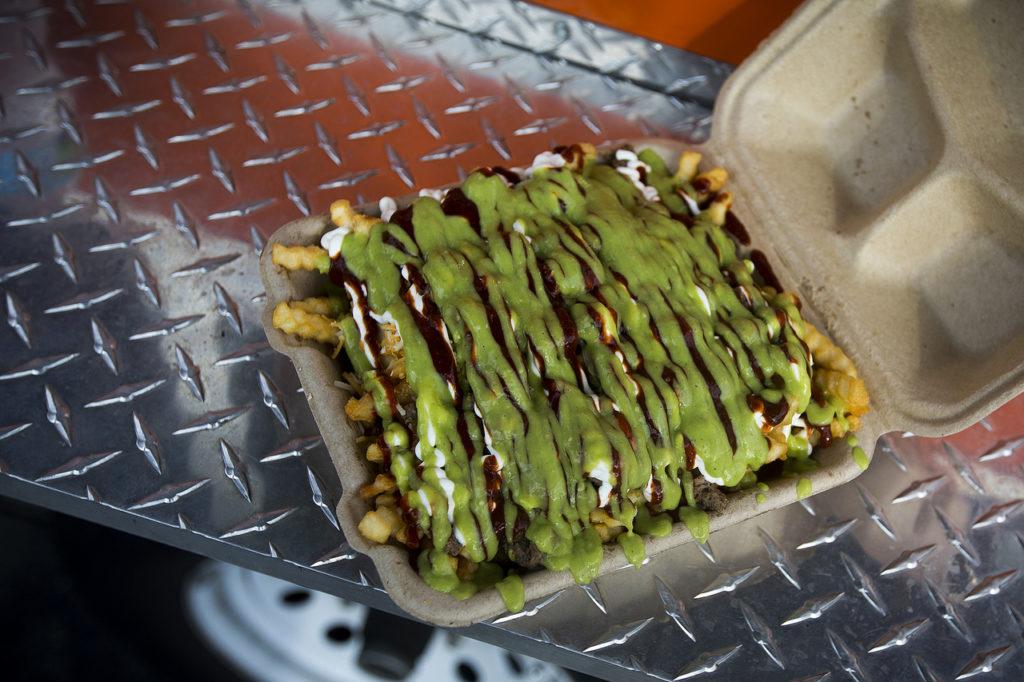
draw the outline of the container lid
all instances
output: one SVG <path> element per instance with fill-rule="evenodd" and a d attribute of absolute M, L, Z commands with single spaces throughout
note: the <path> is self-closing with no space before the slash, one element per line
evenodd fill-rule
<path fill-rule="evenodd" d="M 730 171 L 737 207 L 756 244 L 764 245 L 783 285 L 796 291 L 856 363 L 871 390 L 878 430 L 903 429 L 924 435 L 945 435 L 977 421 L 1024 388 L 1024 81 L 1023 3 L 812 0 L 805 5 L 729 79 L 716 104 L 710 154 Z"/>

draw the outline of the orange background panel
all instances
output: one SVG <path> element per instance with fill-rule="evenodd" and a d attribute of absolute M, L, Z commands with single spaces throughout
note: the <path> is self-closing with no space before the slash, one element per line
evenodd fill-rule
<path fill-rule="evenodd" d="M 628 2 L 621 0 L 531 0 L 536 4 L 542 5 L 602 24 L 734 64 L 738 63 L 750 53 L 801 4 L 802 0 L 635 0 Z"/>

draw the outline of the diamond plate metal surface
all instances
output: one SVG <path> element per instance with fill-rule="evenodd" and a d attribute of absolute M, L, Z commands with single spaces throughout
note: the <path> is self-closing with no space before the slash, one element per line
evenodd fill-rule
<path fill-rule="evenodd" d="M 516 164 L 558 141 L 653 135 L 703 137 L 710 122 L 710 105 L 729 68 L 714 62 L 518 2 L 471 3 L 466 0 L 108 2 L 54 2 L 5 3 L 0 10 L 0 215 L 0 287 L 6 324 L 0 326 L 0 491 L 377 606 L 392 608 L 371 565 L 345 543 L 333 511 L 341 491 L 292 369 L 265 342 L 258 322 L 263 300 L 255 261 L 267 235 L 289 219 L 324 211 L 333 198 L 368 199 L 446 183 L 497 157 Z M 830 674 L 858 679 L 1021 678 L 1024 580 L 1024 400 L 1019 399 L 966 433 L 942 441 L 891 436 L 858 482 L 713 535 L 709 546 L 692 545 L 652 558 L 641 571 L 620 570 L 585 588 L 571 588 L 466 633 L 615 679 L 725 678 L 752 673 L 770 679 L 820 679 Z"/>

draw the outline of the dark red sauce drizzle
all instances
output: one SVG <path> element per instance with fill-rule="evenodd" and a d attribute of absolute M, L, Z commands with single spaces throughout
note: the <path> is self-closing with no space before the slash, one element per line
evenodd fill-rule
<path fill-rule="evenodd" d="M 774 427 L 781 423 L 788 413 L 789 407 L 788 402 L 784 397 L 777 402 L 770 402 L 757 395 L 752 394 L 747 396 L 747 403 L 751 410 L 755 412 L 761 412 L 767 424 Z"/>
<path fill-rule="evenodd" d="M 390 471 L 391 459 L 391 451 L 384 438 L 383 434 L 377 437 L 376 443 L 382 454 L 382 468 L 385 472 Z"/>
<path fill-rule="evenodd" d="M 411 255 L 404 244 L 392 234 L 388 233 L 383 238 L 384 243 L 398 250 L 406 255 Z"/>
<path fill-rule="evenodd" d="M 652 478 L 651 486 L 650 503 L 651 507 L 659 507 L 663 501 L 664 497 L 662 485 L 657 478 Z"/>
<path fill-rule="evenodd" d="M 354 309 L 358 308 L 361 312 L 366 326 L 366 337 L 361 341 L 365 343 L 369 356 L 373 358 L 375 364 L 379 361 L 380 351 L 380 335 L 378 323 L 370 315 L 370 309 L 364 291 L 363 283 L 348 270 L 341 257 L 332 260 L 328 275 L 329 280 L 335 285 L 346 289 Z"/>
<path fill-rule="evenodd" d="M 721 400 L 721 389 L 715 381 L 698 350 L 693 337 L 693 330 L 681 315 L 677 315 L 676 318 L 694 362 L 708 387 L 714 406 L 725 431 L 731 449 L 735 452 L 737 444 L 735 433 L 727 411 Z"/>
<path fill-rule="evenodd" d="M 780 292 L 783 290 L 766 256 L 762 251 L 755 249 L 750 254 L 750 259 L 754 264 L 757 271 L 764 283 Z"/>
<path fill-rule="evenodd" d="M 538 268 L 541 274 L 544 287 L 563 332 L 563 351 L 568 361 L 582 381 L 583 369 L 577 353 L 577 348 L 579 340 L 577 328 L 565 304 L 556 282 L 547 263 L 543 261 L 538 261 Z"/>
<path fill-rule="evenodd" d="M 411 205 L 398 210 L 393 213 L 389 221 L 392 224 L 398 225 L 408 234 L 410 238 L 415 239 L 413 219 L 413 207 Z"/>
<path fill-rule="evenodd" d="M 495 308 L 491 305 L 487 285 L 487 281 L 485 276 L 476 275 L 474 278 L 474 287 L 484 307 L 489 329 L 492 336 L 498 344 L 504 357 L 510 366 L 515 367 L 507 347 L 503 329 Z"/>
<path fill-rule="evenodd" d="M 505 535 L 505 521 L 503 500 L 501 491 L 502 479 L 496 458 L 492 456 L 484 458 L 482 467 L 484 472 L 487 503 L 493 529 L 498 538 L 499 546 L 503 546 L 506 540 Z"/>
<path fill-rule="evenodd" d="M 405 523 L 405 532 L 404 543 L 413 550 L 420 548 L 420 534 L 418 526 L 418 510 L 410 505 L 404 496 L 398 496 L 398 504 L 403 522 Z"/>
<path fill-rule="evenodd" d="M 684 436 L 684 444 L 685 462 L 686 470 L 690 471 L 694 469 L 696 465 L 696 457 L 697 455 L 695 446 L 689 438 Z"/>
<path fill-rule="evenodd" d="M 819 440 L 817 446 L 820 449 L 826 448 L 831 445 L 833 438 L 831 431 L 831 424 L 817 427 L 819 434 Z"/>
<path fill-rule="evenodd" d="M 558 413 L 562 392 L 556 381 L 545 377 L 542 381 L 543 389 L 553 412 Z"/>
<path fill-rule="evenodd" d="M 725 230 L 735 237 L 740 244 L 745 246 L 750 244 L 750 239 L 749 234 L 743 224 L 735 215 L 732 211 L 727 211 L 724 226 Z"/>
<path fill-rule="evenodd" d="M 381 385 L 387 399 L 389 406 L 391 415 L 398 416 L 398 405 L 393 384 L 390 378 L 387 374 L 377 371 L 376 378 Z"/>
<path fill-rule="evenodd" d="M 477 206 L 465 195 L 461 189 L 456 187 L 448 190 L 441 204 L 441 208 L 446 215 L 453 216 L 458 216 L 466 219 L 472 229 L 479 234 L 481 230 L 480 218 Z"/>
<path fill-rule="evenodd" d="M 410 287 L 404 291 L 403 295 L 415 322 L 429 349 L 434 368 L 450 385 L 455 387 L 455 406 L 461 405 L 461 392 L 459 388 L 454 351 L 445 339 L 441 331 L 443 322 L 440 312 L 430 296 L 428 286 L 416 266 L 406 265 L 410 281 L 423 295 L 423 314 L 416 310 Z"/>
<path fill-rule="evenodd" d="M 646 402 L 646 395 L 642 387 L 641 387 L 637 395 L 637 401 L 643 413 L 649 434 L 655 444 L 661 444 L 662 438 L 660 431 L 654 421 Z M 664 402 L 659 393 L 656 392 L 664 406 Z"/>
<path fill-rule="evenodd" d="M 620 429 L 626 437 L 635 451 L 636 449 L 636 442 L 632 428 L 624 415 L 620 412 L 615 412 L 614 414 L 618 425 Z"/>
<path fill-rule="evenodd" d="M 615 484 L 613 488 L 613 492 L 617 497 L 619 494 L 622 476 L 621 473 L 621 458 L 617 449 L 613 448 L 611 453 L 612 457 L 612 473 L 615 478 Z M 633 441 L 631 431 L 627 435 L 633 444 L 635 450 L 635 442 Z M 620 423 L 620 427 L 625 420 L 624 419 Z M 628 423 L 626 423 L 626 428 L 628 428 Z"/>
<path fill-rule="evenodd" d="M 514 186 L 521 181 L 521 176 L 515 172 L 502 166 L 492 166 L 478 169 L 478 172 L 488 177 L 495 175 L 499 175 L 509 182 L 510 185 Z"/>

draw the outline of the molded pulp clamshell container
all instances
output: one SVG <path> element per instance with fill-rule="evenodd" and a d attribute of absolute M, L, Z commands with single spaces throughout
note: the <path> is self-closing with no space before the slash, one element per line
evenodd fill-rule
<path fill-rule="evenodd" d="M 747 227 L 755 247 L 765 251 L 783 287 L 800 295 L 805 313 L 852 357 L 871 393 L 873 411 L 863 419 L 858 438 L 869 454 L 880 434 L 897 429 L 938 437 L 969 426 L 1020 391 L 1024 382 L 1024 68 L 1024 3 L 935 0 L 928 2 L 811 0 L 730 77 L 717 101 L 711 140 L 702 148 L 706 161 L 728 168 L 735 212 Z M 357 489 L 374 475 L 343 412 L 348 393 L 335 386 L 340 367 L 320 346 L 299 341 L 273 328 L 269 319 L 277 303 L 322 293 L 322 277 L 313 273 L 284 273 L 270 263 L 270 244 L 316 244 L 329 223 L 327 215 L 294 221 L 275 232 L 260 262 L 268 300 L 263 322 L 271 345 L 292 359 L 345 491 L 336 511 L 351 546 L 371 557 L 393 601 L 417 618 L 444 626 L 460 626 L 488 619 L 505 611 L 497 591 L 488 589 L 463 602 L 429 588 L 411 567 L 406 548 L 368 543 L 356 529 L 367 508 Z M 779 483 L 757 505 L 753 491 L 732 494 L 726 512 L 711 517 L 712 532 L 797 500 L 795 485 Z M 821 468 L 809 474 L 816 494 L 841 484 L 861 473 L 844 442 L 817 453 Z M 570 573 L 543 570 L 523 576 L 528 602 L 571 584 Z M 670 536 L 646 540 L 649 555 L 693 540 L 681 523 Z M 654 146 L 671 164 L 687 144 L 662 140 L 632 140 L 637 147 Z M 601 568 L 602 575 L 628 565 L 618 545 L 608 545 Z"/>

